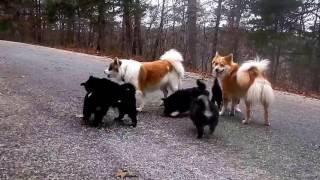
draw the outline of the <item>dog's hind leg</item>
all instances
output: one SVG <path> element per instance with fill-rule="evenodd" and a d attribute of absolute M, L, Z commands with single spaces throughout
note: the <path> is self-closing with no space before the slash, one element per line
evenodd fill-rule
<path fill-rule="evenodd" d="M 137 114 L 135 113 L 131 113 L 127 115 L 131 118 L 132 122 L 132 126 L 135 127 L 137 126 Z"/>
<path fill-rule="evenodd" d="M 204 130 L 202 126 L 197 126 L 198 135 L 197 138 L 199 139 L 203 137 Z"/>
<path fill-rule="evenodd" d="M 268 115 L 269 111 L 268 113 L 268 107 L 267 103 L 265 103 L 263 104 L 264 110 L 264 125 L 266 126 L 270 126 L 270 124 Z"/>
<path fill-rule="evenodd" d="M 246 115 L 245 119 L 241 122 L 244 124 L 248 124 L 250 120 L 251 116 L 250 118 L 251 114 L 251 103 L 247 101 L 245 101 L 246 109 Z"/>
<path fill-rule="evenodd" d="M 163 91 L 164 98 L 167 98 L 168 96 L 168 91 L 167 87 L 162 87 L 164 88 L 161 88 L 162 93 Z"/>
<path fill-rule="evenodd" d="M 211 123 L 209 126 L 210 132 L 210 134 L 213 134 L 214 130 L 215 132 L 216 124 L 215 123 Z"/>

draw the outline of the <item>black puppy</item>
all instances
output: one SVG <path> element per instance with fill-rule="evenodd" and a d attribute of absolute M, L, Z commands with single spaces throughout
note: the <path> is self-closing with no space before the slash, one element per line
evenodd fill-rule
<path fill-rule="evenodd" d="M 194 98 L 196 98 L 201 95 L 206 94 L 204 95 L 209 95 L 209 93 L 206 89 L 206 85 L 201 81 L 197 80 L 197 87 L 190 88 L 179 90 L 174 93 L 167 98 L 163 98 L 164 104 L 164 115 L 167 116 L 175 117 L 182 113 L 189 111 L 190 109 L 191 104 Z"/>
<path fill-rule="evenodd" d="M 90 76 L 88 80 L 80 85 L 84 86 L 87 92 L 87 93 L 84 99 L 83 114 L 83 119 L 85 123 L 93 126 L 97 126 L 101 123 L 103 118 L 107 112 L 110 107 L 114 107 L 118 108 L 119 112 L 119 116 L 114 120 L 121 120 L 126 113 L 131 118 L 133 127 L 136 127 L 137 122 L 136 115 L 137 117 L 136 105 L 135 92 L 135 88 L 132 84 L 127 83 L 120 85 L 110 80 L 103 78 L 99 78 Z"/>
<path fill-rule="evenodd" d="M 204 131 L 204 126 L 208 125 L 210 129 L 210 133 L 211 135 L 214 131 L 218 123 L 219 118 L 219 114 L 217 106 L 209 100 L 209 96 L 205 95 L 201 95 L 196 99 L 194 100 L 191 106 L 190 113 L 190 117 L 197 129 L 198 133 L 197 139 L 198 138 L 202 138 Z"/>
<path fill-rule="evenodd" d="M 223 99 L 222 94 L 222 90 L 219 83 L 217 78 L 215 78 L 214 83 L 212 87 L 212 95 L 211 102 L 212 102 L 217 105 L 219 110 L 221 109 L 222 101 Z"/>

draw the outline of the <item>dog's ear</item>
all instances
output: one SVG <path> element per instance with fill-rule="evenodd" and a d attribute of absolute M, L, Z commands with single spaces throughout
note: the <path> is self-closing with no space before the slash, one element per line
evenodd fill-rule
<path fill-rule="evenodd" d="M 206 89 L 206 84 L 199 79 L 198 78 L 196 82 L 197 84 L 199 89 L 204 90 Z"/>
<path fill-rule="evenodd" d="M 120 66 L 122 62 L 117 58 L 119 57 L 115 57 L 114 63 L 119 67 Z"/>
<path fill-rule="evenodd" d="M 233 61 L 233 55 L 231 52 L 229 55 L 225 57 L 225 59 L 230 65 Z"/>
<path fill-rule="evenodd" d="M 215 57 L 220 57 L 220 55 L 218 51 L 216 51 Z"/>
<path fill-rule="evenodd" d="M 161 98 L 162 101 L 166 101 L 166 98 Z"/>
<path fill-rule="evenodd" d="M 84 82 L 79 85 L 84 86 L 87 84 Z"/>

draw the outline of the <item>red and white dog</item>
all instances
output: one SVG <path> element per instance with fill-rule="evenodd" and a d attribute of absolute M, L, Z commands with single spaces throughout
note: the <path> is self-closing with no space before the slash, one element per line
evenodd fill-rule
<path fill-rule="evenodd" d="M 213 73 L 221 80 L 223 92 L 223 106 L 220 114 L 223 115 L 229 103 L 231 100 L 232 104 L 231 112 L 234 114 L 236 104 L 238 104 L 240 98 L 244 99 L 246 107 L 246 117 L 243 123 L 246 124 L 250 121 L 251 108 L 254 103 L 261 103 L 264 108 L 264 124 L 268 126 L 269 124 L 268 111 L 269 105 L 273 102 L 274 98 L 274 93 L 270 82 L 266 79 L 265 74 L 269 64 L 269 60 L 261 60 L 257 57 L 255 60 L 251 60 L 247 61 L 240 66 L 233 61 L 233 55 L 231 54 L 227 56 L 221 56 L 217 53 L 212 61 Z"/>
<path fill-rule="evenodd" d="M 183 62 L 183 58 L 181 54 L 176 49 L 171 49 L 163 54 L 160 59 L 152 62 L 140 62 L 130 59 L 115 59 L 104 72 L 109 76 L 125 82 L 133 84 L 136 88 L 137 94 L 140 98 L 139 106 L 137 109 L 138 111 L 142 111 L 144 104 L 144 97 L 147 92 L 155 91 L 160 89 L 163 93 L 165 98 L 167 97 L 169 92 L 172 93 L 178 90 L 181 86 L 181 82 L 185 72 L 182 62 Z"/>

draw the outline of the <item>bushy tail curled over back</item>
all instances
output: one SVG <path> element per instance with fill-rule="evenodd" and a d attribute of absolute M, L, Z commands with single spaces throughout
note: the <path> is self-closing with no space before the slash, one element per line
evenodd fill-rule
<path fill-rule="evenodd" d="M 162 60 L 166 60 L 170 62 L 181 79 L 183 77 L 185 72 L 182 62 L 183 62 L 183 58 L 181 53 L 174 49 L 170 49 L 170 50 L 165 52 L 160 58 Z"/>
<path fill-rule="evenodd" d="M 257 57 L 253 60 L 249 60 L 243 63 L 240 67 L 238 71 L 238 72 L 242 73 L 241 72 L 247 71 L 253 68 L 255 68 L 260 72 L 262 73 L 266 71 L 267 70 L 270 63 L 271 62 L 267 59 L 260 59 L 260 57 Z"/>

